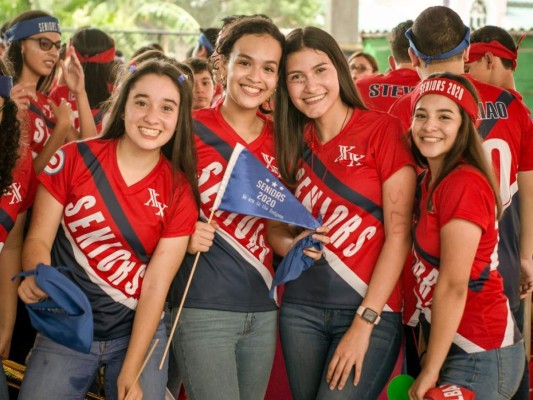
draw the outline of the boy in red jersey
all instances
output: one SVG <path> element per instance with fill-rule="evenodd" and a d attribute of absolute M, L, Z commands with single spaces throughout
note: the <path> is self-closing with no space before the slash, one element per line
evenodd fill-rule
<path fill-rule="evenodd" d="M 416 70 L 412 67 L 408 52 L 409 47 L 409 43 L 405 35 L 406 30 L 412 26 L 413 22 L 412 19 L 399 24 L 392 29 L 389 42 L 392 54 L 389 58 L 389 63 L 392 70 L 384 74 L 380 74 L 368 77 L 363 77 L 356 80 L 356 86 L 366 106 L 372 109 L 387 112 L 393 103 L 400 97 L 412 91 L 420 79 Z"/>

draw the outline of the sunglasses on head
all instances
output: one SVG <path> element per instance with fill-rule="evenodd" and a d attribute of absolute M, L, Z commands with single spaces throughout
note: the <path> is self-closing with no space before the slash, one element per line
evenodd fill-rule
<path fill-rule="evenodd" d="M 54 42 L 46 38 L 27 38 L 27 40 L 30 40 L 37 41 L 39 44 L 40 49 L 44 51 L 48 51 L 52 49 L 52 47 L 55 47 L 58 51 L 60 50 L 62 45 L 61 41 Z"/>

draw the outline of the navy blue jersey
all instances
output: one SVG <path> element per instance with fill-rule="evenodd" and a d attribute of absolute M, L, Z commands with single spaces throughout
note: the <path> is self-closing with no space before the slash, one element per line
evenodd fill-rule
<path fill-rule="evenodd" d="M 207 253 L 202 253 L 185 302 L 185 307 L 242 312 L 257 312 L 276 310 L 276 303 L 268 295 L 274 272 L 272 266 L 272 250 L 266 241 L 267 223 L 265 219 L 218 210 L 212 219 L 218 223 L 214 243 Z M 219 106 L 215 108 L 198 110 L 194 113 L 194 130 L 198 161 L 199 188 L 201 197 L 200 215 L 203 221 L 207 221 L 228 162 L 236 143 L 241 143 L 265 165 L 274 175 L 280 176 L 275 162 L 272 123 L 266 119 L 264 128 L 259 137 L 250 143 L 246 143 L 222 117 Z M 179 305 L 195 256 L 187 255 L 172 286 L 170 300 L 173 306 Z"/>

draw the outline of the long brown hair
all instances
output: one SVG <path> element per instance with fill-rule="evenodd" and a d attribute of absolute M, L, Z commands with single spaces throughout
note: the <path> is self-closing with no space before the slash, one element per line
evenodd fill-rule
<path fill-rule="evenodd" d="M 13 80 L 17 82 L 22 72 L 24 64 L 24 59 L 22 53 L 21 42 L 25 39 L 21 39 L 16 41 L 11 42 L 4 57 L 8 59 L 13 66 L 14 72 Z M 46 12 L 39 10 L 30 10 L 20 14 L 12 20 L 8 27 L 8 29 L 16 24 L 16 23 L 41 17 L 51 17 L 52 15 Z M 58 63 L 55 64 L 49 76 L 41 76 L 38 81 L 36 88 L 37 91 L 45 93 L 49 89 L 56 74 Z"/>
<path fill-rule="evenodd" d="M 302 29 L 295 29 L 287 36 L 280 68 L 280 77 L 276 94 L 274 119 L 277 160 L 281 176 L 286 184 L 291 187 L 296 184 L 296 173 L 303 155 L 304 143 L 303 135 L 305 126 L 310 120 L 307 116 L 298 110 L 293 104 L 289 95 L 286 78 L 286 61 L 288 56 L 305 48 L 314 49 L 324 53 L 329 57 L 337 71 L 340 89 L 340 96 L 343 103 L 353 108 L 367 109 L 356 90 L 351 77 L 348 64 L 345 57 L 335 39 L 328 33 L 318 28 L 312 27 L 307 27 Z"/>
<path fill-rule="evenodd" d="M 435 190 L 445 177 L 461 164 L 464 163 L 471 165 L 480 171 L 486 178 L 493 191 L 497 209 L 497 218 L 500 218 L 502 211 L 502 206 L 499 189 L 492 166 L 489 162 L 485 153 L 482 147 L 482 140 L 475 126 L 474 121 L 470 118 L 463 108 L 459 106 L 462 121 L 458 131 L 457 136 L 451 148 L 445 155 L 443 160 L 442 167 L 438 174 L 434 178 L 434 183 L 430 189 L 428 200 L 427 209 L 431 210 L 433 207 L 432 197 Z M 455 81 L 467 89 L 479 104 L 479 98 L 476 90 L 472 83 L 465 77 L 447 72 L 429 75 L 428 79 L 433 78 L 443 78 Z M 423 168 L 428 168 L 428 162 L 426 157 L 424 157 L 416 146 L 413 140 L 411 140 L 411 150 L 417 164 Z M 409 131 L 409 137 L 413 137 L 411 128 Z"/>
<path fill-rule="evenodd" d="M 111 101 L 109 121 L 102 134 L 102 139 L 113 139 L 122 137 L 125 133 L 124 113 L 128 96 L 132 88 L 139 79 L 148 74 L 154 74 L 160 76 L 168 76 L 176 86 L 180 96 L 178 121 L 175 132 L 170 141 L 165 144 L 161 150 L 177 170 L 182 171 L 190 184 L 198 206 L 200 201 L 197 177 L 197 160 L 192 131 L 192 91 L 183 72 L 171 62 L 164 60 L 148 60 L 129 69 L 124 76 L 120 86 L 113 96 Z"/>
<path fill-rule="evenodd" d="M 4 98 L 4 105 L 0 122 L 0 197 L 7 192 L 13 181 L 13 171 L 20 156 L 21 129 L 17 115 L 18 109 L 16 104 L 10 97 Z M 0 59 L 0 75 L 5 76 L 12 76 L 12 72 L 9 63 L 4 60 Z"/>

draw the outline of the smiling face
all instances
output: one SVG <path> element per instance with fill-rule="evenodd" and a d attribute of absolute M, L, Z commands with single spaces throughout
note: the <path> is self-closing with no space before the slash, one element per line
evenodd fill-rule
<path fill-rule="evenodd" d="M 459 107 L 455 102 L 444 96 L 436 94 L 430 94 L 420 98 L 416 105 L 411 127 L 413 140 L 416 146 L 422 155 L 427 158 L 430 168 L 439 168 L 445 155 L 452 149 L 462 122 L 462 118 Z"/>
<path fill-rule="evenodd" d="M 54 45 L 48 50 L 42 50 L 38 39 L 46 39 L 54 43 L 59 42 L 61 38 L 60 34 L 56 32 L 46 32 L 34 35 L 21 41 L 21 49 L 24 59 L 23 71 L 38 78 L 50 75 L 59 58 L 59 51 Z"/>
<path fill-rule="evenodd" d="M 290 98 L 295 107 L 309 118 L 314 119 L 326 118 L 329 113 L 335 113 L 338 109 L 343 107 L 342 101 L 340 97 L 340 86 L 337 72 L 331 60 L 326 53 L 318 50 L 307 48 L 291 54 L 287 57 L 286 66 L 286 75 L 285 77 Z"/>
<path fill-rule="evenodd" d="M 178 119 L 180 96 L 175 83 L 167 75 L 146 74 L 138 79 L 129 92 L 124 111 L 124 120 L 125 130 L 124 141 L 132 151 L 159 152 L 161 147 L 169 141 L 175 133 Z"/>
<path fill-rule="evenodd" d="M 221 76 L 226 76 L 227 87 L 224 104 L 228 106 L 247 110 L 256 109 L 271 96 L 277 85 L 279 65 L 282 53 L 281 45 L 277 40 L 268 35 L 244 35 L 236 41 L 227 60 L 221 62 L 220 69 Z"/>

